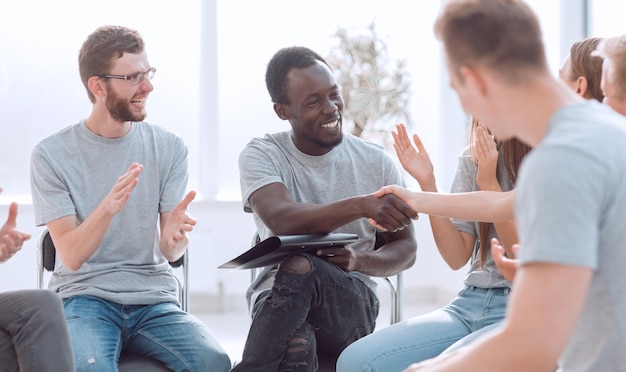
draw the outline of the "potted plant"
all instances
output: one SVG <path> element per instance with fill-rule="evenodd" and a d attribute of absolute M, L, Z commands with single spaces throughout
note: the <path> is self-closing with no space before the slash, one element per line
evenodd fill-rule
<path fill-rule="evenodd" d="M 353 35 L 346 28 L 338 28 L 334 35 L 339 41 L 338 45 L 331 50 L 328 60 L 330 65 L 335 69 L 336 79 L 342 90 L 342 94 L 345 102 L 344 115 L 344 122 L 351 133 L 357 136 L 385 145 L 391 129 L 401 122 L 410 127 L 412 122 L 408 108 L 411 94 L 410 85 L 410 77 L 406 67 L 406 61 L 389 58 L 387 51 L 387 43 L 378 36 L 374 21 L 368 25 L 366 33 L 357 33 Z"/>

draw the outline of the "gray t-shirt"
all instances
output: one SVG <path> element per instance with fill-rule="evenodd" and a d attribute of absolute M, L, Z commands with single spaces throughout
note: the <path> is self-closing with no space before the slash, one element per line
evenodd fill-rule
<path fill-rule="evenodd" d="M 91 295 L 122 304 L 150 304 L 168 301 L 178 302 L 177 293 L 177 283 L 169 265 L 159 250 L 158 214 L 170 210 L 182 199 L 187 183 L 187 148 L 181 138 L 161 128 L 142 122 L 133 122 L 130 131 L 123 137 L 115 139 L 103 138 L 90 131 L 83 120 L 58 132 L 40 142 L 33 150 L 31 161 L 31 184 L 36 226 L 40 226 L 61 217 L 75 215 L 80 225 L 110 191 L 118 178 L 123 175 L 133 162 L 143 164 L 144 168 L 139 177 L 139 182 L 123 209 L 114 217 L 97 251 L 76 272 L 65 268 L 58 259 L 49 287 L 58 292 L 63 299 L 77 295 Z"/>
<path fill-rule="evenodd" d="M 297 149 L 292 140 L 290 131 L 285 131 L 254 139 L 241 151 L 239 158 L 240 177 L 243 207 L 246 212 L 251 212 L 249 198 L 253 192 L 271 183 L 283 183 L 289 192 L 293 202 L 310 203 L 322 205 L 351 197 L 373 193 L 386 185 L 395 184 L 404 185 L 402 177 L 396 166 L 382 147 L 365 141 L 349 134 L 344 134 L 342 142 L 326 154 L 319 156 L 311 156 L 303 153 Z M 351 247 L 355 249 L 372 250 L 375 242 L 375 229 L 366 218 L 361 218 L 336 229 L 334 233 L 356 233 L 360 238 Z M 256 215 L 253 215 L 260 238 L 265 239 L 273 234 Z M 366 282 L 372 289 L 376 288 L 375 283 L 362 273 L 352 273 Z M 271 278 L 259 287 L 264 290 L 271 285 Z"/>
<path fill-rule="evenodd" d="M 522 246 L 518 254 L 521 266 L 537 261 L 590 268 L 594 271 L 592 282 L 577 324 L 559 363 L 563 371 L 626 371 L 626 293 L 625 289 L 626 239 L 626 119 L 591 99 L 589 102 L 569 106 L 556 113 L 550 123 L 543 142 L 527 156 L 522 165 L 517 190 L 516 213 Z"/>
<path fill-rule="evenodd" d="M 479 256 L 479 238 L 480 224 L 476 222 L 453 219 L 454 224 L 458 230 L 473 235 L 476 239 L 475 247 L 471 262 L 471 267 L 464 280 L 465 285 L 483 288 L 493 288 L 510 287 L 511 283 L 503 277 L 497 268 L 489 250 L 487 250 L 486 263 L 481 267 Z M 481 190 L 476 183 L 477 166 L 471 158 L 469 145 L 459 157 L 458 165 L 451 189 L 452 193 L 468 192 Z M 503 157 L 500 154 L 496 168 L 496 177 L 503 191 L 508 191 L 513 189 L 514 185 L 506 169 Z M 493 237 L 498 238 L 495 227 L 491 224 L 489 235 L 489 242 Z"/>

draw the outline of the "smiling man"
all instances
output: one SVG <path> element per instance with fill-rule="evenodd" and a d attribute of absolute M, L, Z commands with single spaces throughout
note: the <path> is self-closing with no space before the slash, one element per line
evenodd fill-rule
<path fill-rule="evenodd" d="M 321 249 L 315 255 L 297 254 L 288 258 L 278 266 L 265 268 L 250 289 L 248 298 L 253 319 L 241 361 L 234 371 L 315 371 L 317 366 L 317 354 L 324 354 L 332 363 L 347 345 L 373 331 L 379 306 L 374 283 L 368 276 L 391 276 L 413 265 L 417 248 L 411 221 L 417 214 L 396 196 L 378 198 L 372 194 L 382 186 L 403 183 L 400 173 L 391 159 L 382 148 L 342 132 L 343 100 L 330 68 L 321 56 L 303 46 L 280 49 L 270 61 L 266 73 L 266 83 L 278 118 L 290 122 L 291 130 L 253 139 L 240 154 L 239 163 L 244 211 L 252 213 L 261 239 L 274 235 L 303 234 L 321 234 L 334 232 L 355 233 L 360 239 L 352 246 Z M 376 231 L 367 218 L 375 219 L 385 229 L 383 246 L 374 251 Z"/>
<path fill-rule="evenodd" d="M 195 195 L 193 191 L 184 196 L 187 183 L 187 148 L 179 136 L 143 121 L 146 116 L 146 102 L 153 89 L 151 80 L 156 70 L 149 63 L 141 36 L 134 30 L 118 26 L 103 26 L 92 33 L 83 44 L 79 54 L 80 75 L 93 106 L 90 116 L 41 141 L 33 150 L 31 162 L 31 181 L 36 225 L 46 225 L 55 244 L 60 262 L 53 275 L 49 287 L 62 297 L 77 371 L 115 371 L 122 349 L 150 356 L 175 371 L 229 371 L 229 359 L 203 322 L 179 308 L 177 282 L 169 264 L 182 256 L 188 247 L 187 235 L 196 223 L 185 211 Z"/>

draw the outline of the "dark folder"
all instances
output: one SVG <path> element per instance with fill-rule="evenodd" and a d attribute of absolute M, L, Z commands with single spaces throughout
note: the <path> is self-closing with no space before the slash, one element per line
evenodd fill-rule
<path fill-rule="evenodd" d="M 295 253 L 302 252 L 313 252 L 317 249 L 331 247 L 341 247 L 358 240 L 357 234 L 339 233 L 332 233 L 330 234 L 290 235 L 281 235 L 269 237 L 234 259 L 219 266 L 219 268 L 244 269 L 257 268 L 279 263 L 286 257 Z"/>

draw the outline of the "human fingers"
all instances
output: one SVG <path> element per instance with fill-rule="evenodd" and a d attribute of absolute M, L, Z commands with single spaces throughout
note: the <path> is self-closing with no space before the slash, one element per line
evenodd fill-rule
<path fill-rule="evenodd" d="M 513 244 L 511 248 L 512 252 L 514 256 L 510 258 L 516 258 L 518 254 L 519 249 L 521 245 L 519 244 Z"/>
<path fill-rule="evenodd" d="M 372 218 L 368 218 L 368 222 L 376 228 L 377 230 L 382 231 L 387 231 L 386 229 L 379 224 L 376 220 Z"/>
<path fill-rule="evenodd" d="M 483 151 L 491 156 L 496 156 L 497 154 L 497 144 L 496 144 L 494 136 L 490 134 L 488 130 L 486 130 L 488 129 L 483 127 L 481 138 L 481 143 L 483 147 Z"/>
<path fill-rule="evenodd" d="M 128 194 L 135 188 L 138 183 L 138 177 L 142 170 L 143 166 L 134 162 L 127 170 L 124 174 L 119 177 L 113 187 L 110 194 L 116 200 L 123 198 L 127 194 Z"/>
<path fill-rule="evenodd" d="M 188 207 L 191 202 L 195 199 L 196 195 L 196 191 L 194 191 L 192 190 L 187 193 L 183 199 L 177 206 L 178 207 L 184 209 L 182 210 L 187 210 Z"/>
<path fill-rule="evenodd" d="M 428 154 L 424 145 L 421 139 L 418 135 L 419 134 L 414 133 L 413 136 L 413 141 L 417 149 L 420 154 L 428 155 Z"/>
<path fill-rule="evenodd" d="M 315 251 L 316 255 L 322 257 L 337 257 L 349 255 L 350 253 L 348 249 L 344 247 L 340 246 L 331 247 L 329 246 L 330 247 L 321 248 Z"/>
<path fill-rule="evenodd" d="M 411 199 L 417 194 L 405 188 L 397 185 L 388 185 L 383 187 L 373 194 L 375 197 L 380 198 L 386 197 L 388 195 L 395 197 L 399 199 L 404 202 L 407 207 L 412 211 L 417 211 L 413 206 L 417 204 Z M 414 219 L 417 219 L 417 215 L 416 215 Z"/>
<path fill-rule="evenodd" d="M 400 160 L 404 165 L 404 161 L 417 153 L 413 147 L 411 143 L 406 130 L 403 124 L 397 124 L 397 132 L 392 131 L 392 135 L 394 139 L 394 148 Z"/>
<path fill-rule="evenodd" d="M 5 223 L 5 227 L 10 228 L 14 228 L 16 225 L 16 221 L 18 209 L 18 207 L 17 203 L 13 202 L 10 205 L 6 222 Z"/>
<path fill-rule="evenodd" d="M 374 218 L 385 230 L 392 231 L 401 230 L 410 225 L 412 220 L 416 218 L 417 214 L 406 202 L 394 195 L 385 195 L 384 197 L 377 200 L 381 201 L 375 205 L 370 217 Z"/>
<path fill-rule="evenodd" d="M 495 238 L 494 237 L 491 241 L 491 247 L 490 245 L 492 255 L 495 261 L 495 259 L 502 260 L 505 256 L 505 251 L 503 247 L 501 246 L 499 241 Z"/>
<path fill-rule="evenodd" d="M 14 244 L 21 247 L 23 243 L 31 238 L 31 235 L 27 233 L 24 233 L 15 229 L 10 231 L 7 235 L 10 236 Z"/>
<path fill-rule="evenodd" d="M 411 145 L 408 134 L 406 128 L 404 124 L 401 123 L 396 125 L 397 131 L 397 136 L 396 136 L 398 139 L 400 144 L 404 147 L 410 147 Z"/>
<path fill-rule="evenodd" d="M 399 218 L 404 224 L 406 226 L 410 225 L 411 220 L 417 219 L 417 211 L 403 199 L 396 195 L 393 195 L 392 203 L 395 211 L 399 212 L 399 214 L 394 214 L 399 217 Z"/>
<path fill-rule="evenodd" d="M 517 263 L 516 259 L 508 258 L 503 247 L 499 243 L 497 239 L 493 239 L 491 245 L 491 251 L 492 257 L 496 266 L 503 277 L 509 281 L 513 281 L 517 270 Z"/>
<path fill-rule="evenodd" d="M 387 185 L 389 186 L 384 186 L 380 189 L 374 193 L 374 197 L 375 195 L 378 199 L 379 198 L 387 194 L 393 194 L 393 189 L 398 186 L 394 185 Z"/>
<path fill-rule="evenodd" d="M 17 251 L 21 250 L 22 246 L 22 240 L 20 236 L 14 230 L 10 233 L 2 236 L 2 243 L 5 247 L 5 251 L 9 254 L 10 257 L 14 255 Z"/>

